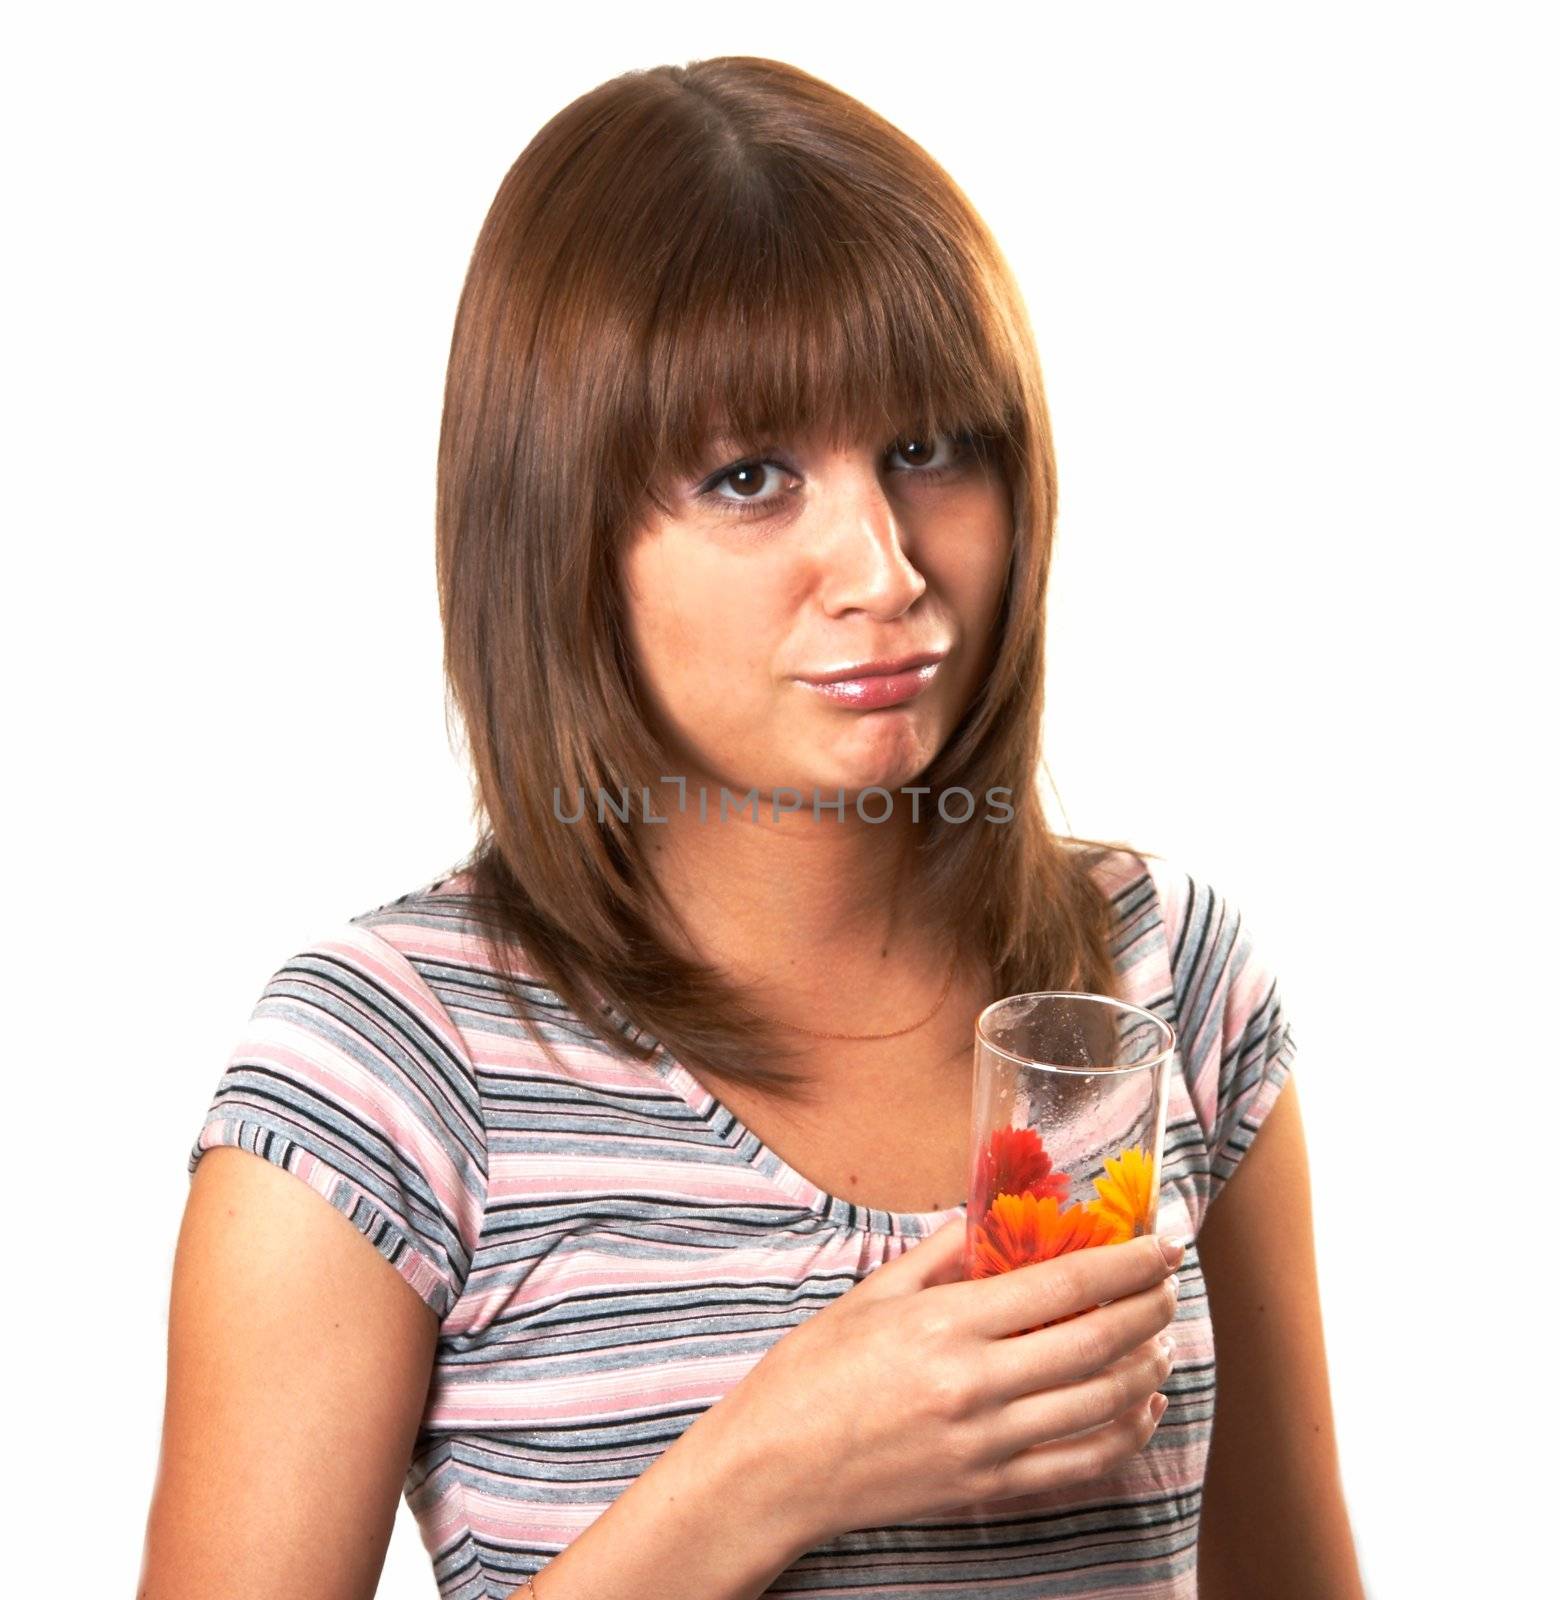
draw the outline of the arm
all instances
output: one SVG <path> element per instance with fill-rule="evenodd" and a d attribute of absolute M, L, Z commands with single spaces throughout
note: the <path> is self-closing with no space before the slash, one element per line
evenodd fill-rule
<path fill-rule="evenodd" d="M 1365 1600 L 1338 1467 L 1315 1260 L 1308 1164 L 1294 1079 L 1291 1075 L 1240 1163 L 1211 1204 L 1197 1239 L 1214 1328 L 1217 1378 L 1216 1408 L 1198 1551 L 1198 1585 L 1202 1600 L 1234 1600 L 1260 1593 L 1268 1600 Z"/>
<path fill-rule="evenodd" d="M 671 1594 L 679 1600 L 755 1600 L 816 1541 L 784 1514 L 785 1488 L 774 1462 L 745 1456 L 740 1442 L 727 1439 L 719 1404 L 703 1414 L 595 1520 L 537 1574 L 534 1600 L 645 1600 Z M 506 1600 L 533 1600 L 524 1583 Z"/>
<path fill-rule="evenodd" d="M 208 1150 L 193 1176 L 175 1255 L 162 1444 L 144 1546 L 137 1600 L 206 1600 L 219 1594 L 274 1600 L 306 1594 L 318 1600 L 367 1600 L 375 1593 L 430 1379 L 438 1325 L 433 1312 L 344 1216 L 292 1174 L 243 1149 Z"/>

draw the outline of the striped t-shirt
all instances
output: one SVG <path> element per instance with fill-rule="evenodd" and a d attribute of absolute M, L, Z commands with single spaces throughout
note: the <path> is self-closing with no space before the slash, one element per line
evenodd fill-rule
<path fill-rule="evenodd" d="M 506 1005 L 462 901 L 459 871 L 358 916 L 283 964 L 264 986 L 189 1156 L 191 1176 L 205 1148 L 237 1144 L 296 1174 L 350 1219 L 441 1319 L 434 1370 L 404 1489 L 445 1598 L 505 1597 L 574 1539 L 707 1408 L 719 1401 L 783 1334 L 966 1208 L 914 1214 L 871 1209 L 825 1192 L 768 1148 L 664 1050 L 642 1064 L 615 1050 L 537 981 L 526 988 L 564 1065 L 554 1067 Z M 1192 1241 L 1180 1269 L 1176 1364 L 1163 1389 L 1170 1402 L 1148 1445 L 1113 1473 L 1063 1489 L 840 1534 L 804 1553 L 765 1593 L 894 1599 L 962 1594 L 989 1600 L 1194 1595 L 1197 1528 L 1214 1408 L 1214 1341 L 1195 1238 L 1209 1204 L 1237 1165 L 1287 1077 L 1295 1050 L 1274 979 L 1229 900 L 1166 862 L 1117 851 L 1094 867 L 1116 908 L 1113 953 L 1129 998 L 1177 1030 L 1157 1230 Z"/>

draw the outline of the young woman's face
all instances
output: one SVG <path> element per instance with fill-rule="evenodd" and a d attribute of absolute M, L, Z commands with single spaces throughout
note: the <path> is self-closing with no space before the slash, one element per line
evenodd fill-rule
<path fill-rule="evenodd" d="M 1013 539 L 1009 491 L 998 464 L 983 462 L 966 439 L 942 434 L 832 449 L 799 438 L 755 457 L 717 442 L 708 473 L 674 488 L 672 517 L 655 512 L 622 555 L 629 635 L 644 691 L 690 783 L 707 785 L 712 816 L 722 783 L 736 795 L 786 786 L 827 799 L 875 785 L 891 790 L 914 782 L 947 740 L 984 676 Z M 884 705 L 881 676 L 832 696 L 806 681 L 852 666 L 931 653 L 943 656 L 912 696 Z"/>

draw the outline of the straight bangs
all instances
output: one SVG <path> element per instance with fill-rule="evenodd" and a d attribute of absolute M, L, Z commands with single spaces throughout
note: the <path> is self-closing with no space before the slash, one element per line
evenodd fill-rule
<path fill-rule="evenodd" d="M 964 433 L 1005 460 L 1021 442 L 1023 377 L 997 332 L 1004 322 L 979 256 L 953 237 L 916 226 L 914 212 L 864 207 L 858 194 L 798 172 L 787 181 L 745 182 L 720 172 L 691 190 L 677 249 L 667 262 L 635 387 L 625 393 L 620 435 L 646 467 L 642 480 L 648 502 L 626 508 L 632 524 L 649 505 L 669 514 L 672 486 L 712 469 L 716 445 L 756 453 L 805 432 L 839 448 L 863 441 Z"/>

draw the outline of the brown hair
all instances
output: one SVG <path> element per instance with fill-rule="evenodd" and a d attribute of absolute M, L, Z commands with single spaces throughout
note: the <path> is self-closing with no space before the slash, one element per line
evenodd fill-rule
<path fill-rule="evenodd" d="M 454 325 L 438 457 L 437 560 L 447 683 L 471 753 L 479 843 L 465 862 L 472 911 L 515 1013 L 547 1050 L 519 977 L 525 971 L 613 1045 L 642 1061 L 655 1051 L 794 1100 L 806 1097 L 780 1032 L 745 1012 L 725 975 L 673 952 L 657 934 L 656 908 L 669 912 L 628 820 L 588 803 L 580 823 L 561 825 L 554 796 L 638 795 L 678 769 L 654 732 L 626 645 L 618 562 L 624 544 L 673 476 L 695 473 L 714 430 L 750 440 L 815 429 L 834 440 L 972 430 L 999 461 L 1012 494 L 1015 541 L 987 679 L 934 761 L 915 781 L 933 790 L 1006 791 L 1011 821 L 951 823 L 925 810 L 916 844 L 910 911 L 990 962 L 1000 994 L 1055 988 L 1117 994 L 1110 903 L 1088 869 L 1123 844 L 1052 833 L 1039 800 L 1046 594 L 1057 498 L 1049 421 L 1031 327 L 1008 265 L 964 193 L 921 147 L 854 98 L 782 61 L 730 56 L 627 72 L 578 97 L 540 130 L 503 178 L 474 249 Z"/>

